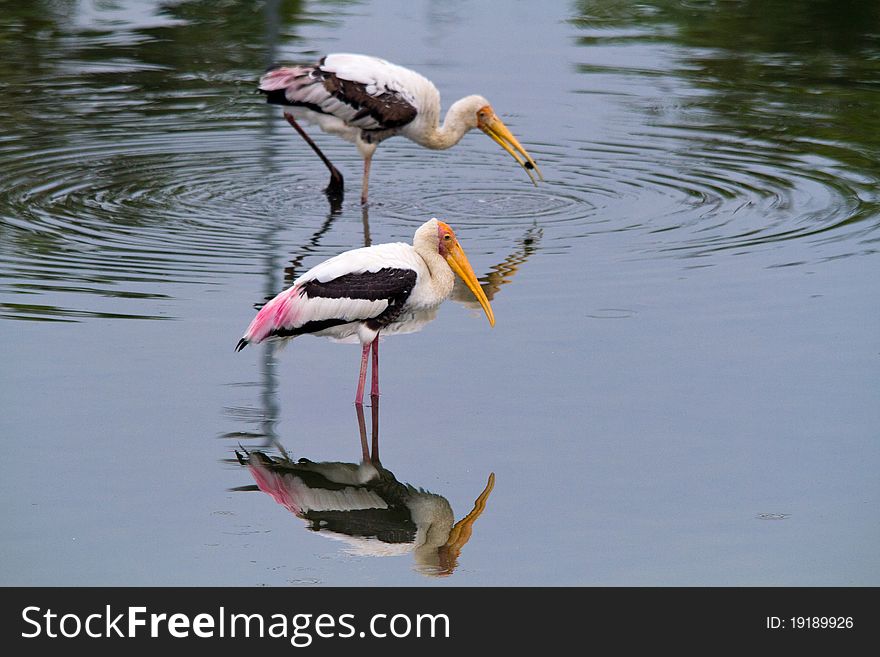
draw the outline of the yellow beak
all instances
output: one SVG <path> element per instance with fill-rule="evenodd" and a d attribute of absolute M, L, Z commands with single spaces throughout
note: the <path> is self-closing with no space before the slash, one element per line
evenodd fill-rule
<path fill-rule="evenodd" d="M 491 326 L 494 326 L 495 320 L 493 311 L 485 294 L 482 289 L 470 264 L 463 250 L 456 239 L 452 239 L 452 245 L 447 248 L 446 260 L 455 274 L 461 278 L 462 280 L 475 296 L 483 309 L 488 319 Z"/>
<path fill-rule="evenodd" d="M 542 181 L 544 180 L 542 173 L 533 159 L 497 115 L 492 113 L 488 119 L 481 119 L 478 124 L 479 128 L 496 142 L 516 160 L 529 176 L 532 182 L 538 186 L 532 171 L 536 172 Z"/>

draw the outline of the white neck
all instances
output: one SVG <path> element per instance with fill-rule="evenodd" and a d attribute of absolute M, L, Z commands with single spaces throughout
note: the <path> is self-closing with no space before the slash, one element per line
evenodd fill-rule
<path fill-rule="evenodd" d="M 432 301 L 438 303 L 446 299 L 451 295 L 454 283 L 454 274 L 446 261 L 435 249 L 431 250 L 427 249 L 421 250 L 417 250 L 429 269 Z"/>
<path fill-rule="evenodd" d="M 425 133 L 413 138 L 423 146 L 431 149 L 440 150 L 448 149 L 458 143 L 469 130 L 477 127 L 477 111 L 482 107 L 488 104 L 486 100 L 479 96 L 468 96 L 457 101 L 451 105 L 446 114 L 442 126 L 439 125 L 438 118 L 428 128 Z"/>

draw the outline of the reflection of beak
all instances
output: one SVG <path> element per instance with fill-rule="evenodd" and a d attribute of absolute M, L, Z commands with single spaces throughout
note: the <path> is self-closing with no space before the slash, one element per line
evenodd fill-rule
<path fill-rule="evenodd" d="M 446 259 L 454 273 L 458 275 L 476 297 L 484 311 L 488 319 L 491 326 L 494 326 L 495 320 L 493 311 L 486 296 L 481 287 L 469 262 L 463 250 L 456 240 L 453 240 L 454 244 L 448 248 Z"/>
<path fill-rule="evenodd" d="M 439 570 L 433 573 L 438 576 L 448 576 L 452 574 L 458 565 L 458 559 L 462 549 L 469 540 L 473 531 L 473 525 L 486 508 L 486 503 L 491 492 L 494 487 L 495 477 L 494 473 L 490 473 L 487 484 L 483 491 L 474 502 L 474 508 L 451 528 L 447 542 L 438 548 Z"/>
<path fill-rule="evenodd" d="M 534 185 L 538 185 L 532 172 L 534 170 L 543 182 L 543 176 L 535 161 L 518 141 L 503 122 L 493 113 L 488 119 L 479 121 L 479 128 L 489 136 L 514 158 L 523 168 L 529 176 Z"/>
<path fill-rule="evenodd" d="M 446 547 L 460 550 L 469 539 L 472 533 L 472 527 L 476 520 L 486 508 L 486 503 L 491 492 L 494 487 L 495 479 L 494 473 L 490 473 L 486 486 L 482 492 L 477 498 L 474 503 L 474 509 L 454 525 L 447 540 Z"/>

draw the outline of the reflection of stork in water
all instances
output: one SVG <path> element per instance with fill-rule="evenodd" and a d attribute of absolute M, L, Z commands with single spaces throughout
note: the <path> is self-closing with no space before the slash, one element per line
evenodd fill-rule
<path fill-rule="evenodd" d="M 368 449 L 363 406 L 356 407 L 361 438 L 362 459 L 360 463 L 334 462 L 313 462 L 303 458 L 295 462 L 285 457 L 272 457 L 260 451 L 236 452 L 240 463 L 248 467 L 258 489 L 272 496 L 277 502 L 306 522 L 308 528 L 324 536 L 344 541 L 350 553 L 365 556 L 393 556 L 411 553 L 420 572 L 434 576 L 449 576 L 457 566 L 461 550 L 471 537 L 474 524 L 484 510 L 494 484 L 494 474 L 490 474 L 485 488 L 475 500 L 473 509 L 456 523 L 447 498 L 398 481 L 394 474 L 381 465 L 378 455 L 378 399 L 372 406 L 373 417 L 372 452 Z"/>
<path fill-rule="evenodd" d="M 502 286 L 508 284 L 519 269 L 538 248 L 538 244 L 543 234 L 543 230 L 536 226 L 531 226 L 520 241 L 520 248 L 507 256 L 503 261 L 491 267 L 489 273 L 478 278 L 482 290 L 488 300 L 492 301 Z M 451 300 L 470 308 L 478 309 L 480 306 L 475 297 L 468 288 L 457 279 L 454 284 Z"/>

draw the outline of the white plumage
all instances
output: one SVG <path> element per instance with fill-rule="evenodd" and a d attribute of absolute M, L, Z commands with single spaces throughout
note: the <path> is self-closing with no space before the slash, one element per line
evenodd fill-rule
<path fill-rule="evenodd" d="M 324 322 L 337 319 L 345 322 L 309 332 L 315 335 L 340 339 L 357 332 L 361 343 L 369 343 L 376 337 L 378 330 L 367 325 L 366 321 L 381 316 L 393 302 L 386 290 L 385 295 L 375 299 L 348 297 L 331 298 L 309 294 L 306 284 L 311 282 L 330 283 L 344 276 L 355 276 L 377 273 L 384 269 L 399 269 L 415 272 L 416 284 L 401 311 L 419 310 L 436 305 L 448 296 L 444 289 L 429 293 L 430 284 L 418 284 L 431 276 L 427 267 L 412 245 L 401 243 L 391 243 L 356 249 L 335 256 L 317 265 L 296 279 L 291 287 L 276 297 L 265 306 L 271 314 L 271 322 L 261 324 L 259 315 L 254 321 L 253 331 L 249 330 L 244 337 L 249 342 L 258 342 L 281 330 L 295 330 L 313 322 Z M 449 285 L 451 293 L 452 277 L 450 272 Z"/>
<path fill-rule="evenodd" d="M 326 55 L 317 67 L 299 66 L 279 68 L 269 72 L 261 79 L 260 90 L 266 92 L 283 88 L 285 99 L 292 104 L 291 112 L 297 118 L 318 123 L 324 131 L 341 136 L 356 144 L 362 130 L 372 131 L 388 129 L 395 120 L 391 118 L 394 104 L 402 114 L 396 121 L 407 121 L 407 114 L 415 114 L 407 123 L 416 120 L 416 126 L 431 120 L 432 109 L 440 105 L 440 94 L 432 82 L 415 72 L 379 58 L 345 53 Z M 354 106 L 356 89 L 378 101 L 374 113 L 360 113 L 363 108 Z M 348 90 L 330 89 L 322 83 L 329 76 L 358 86 Z"/>

